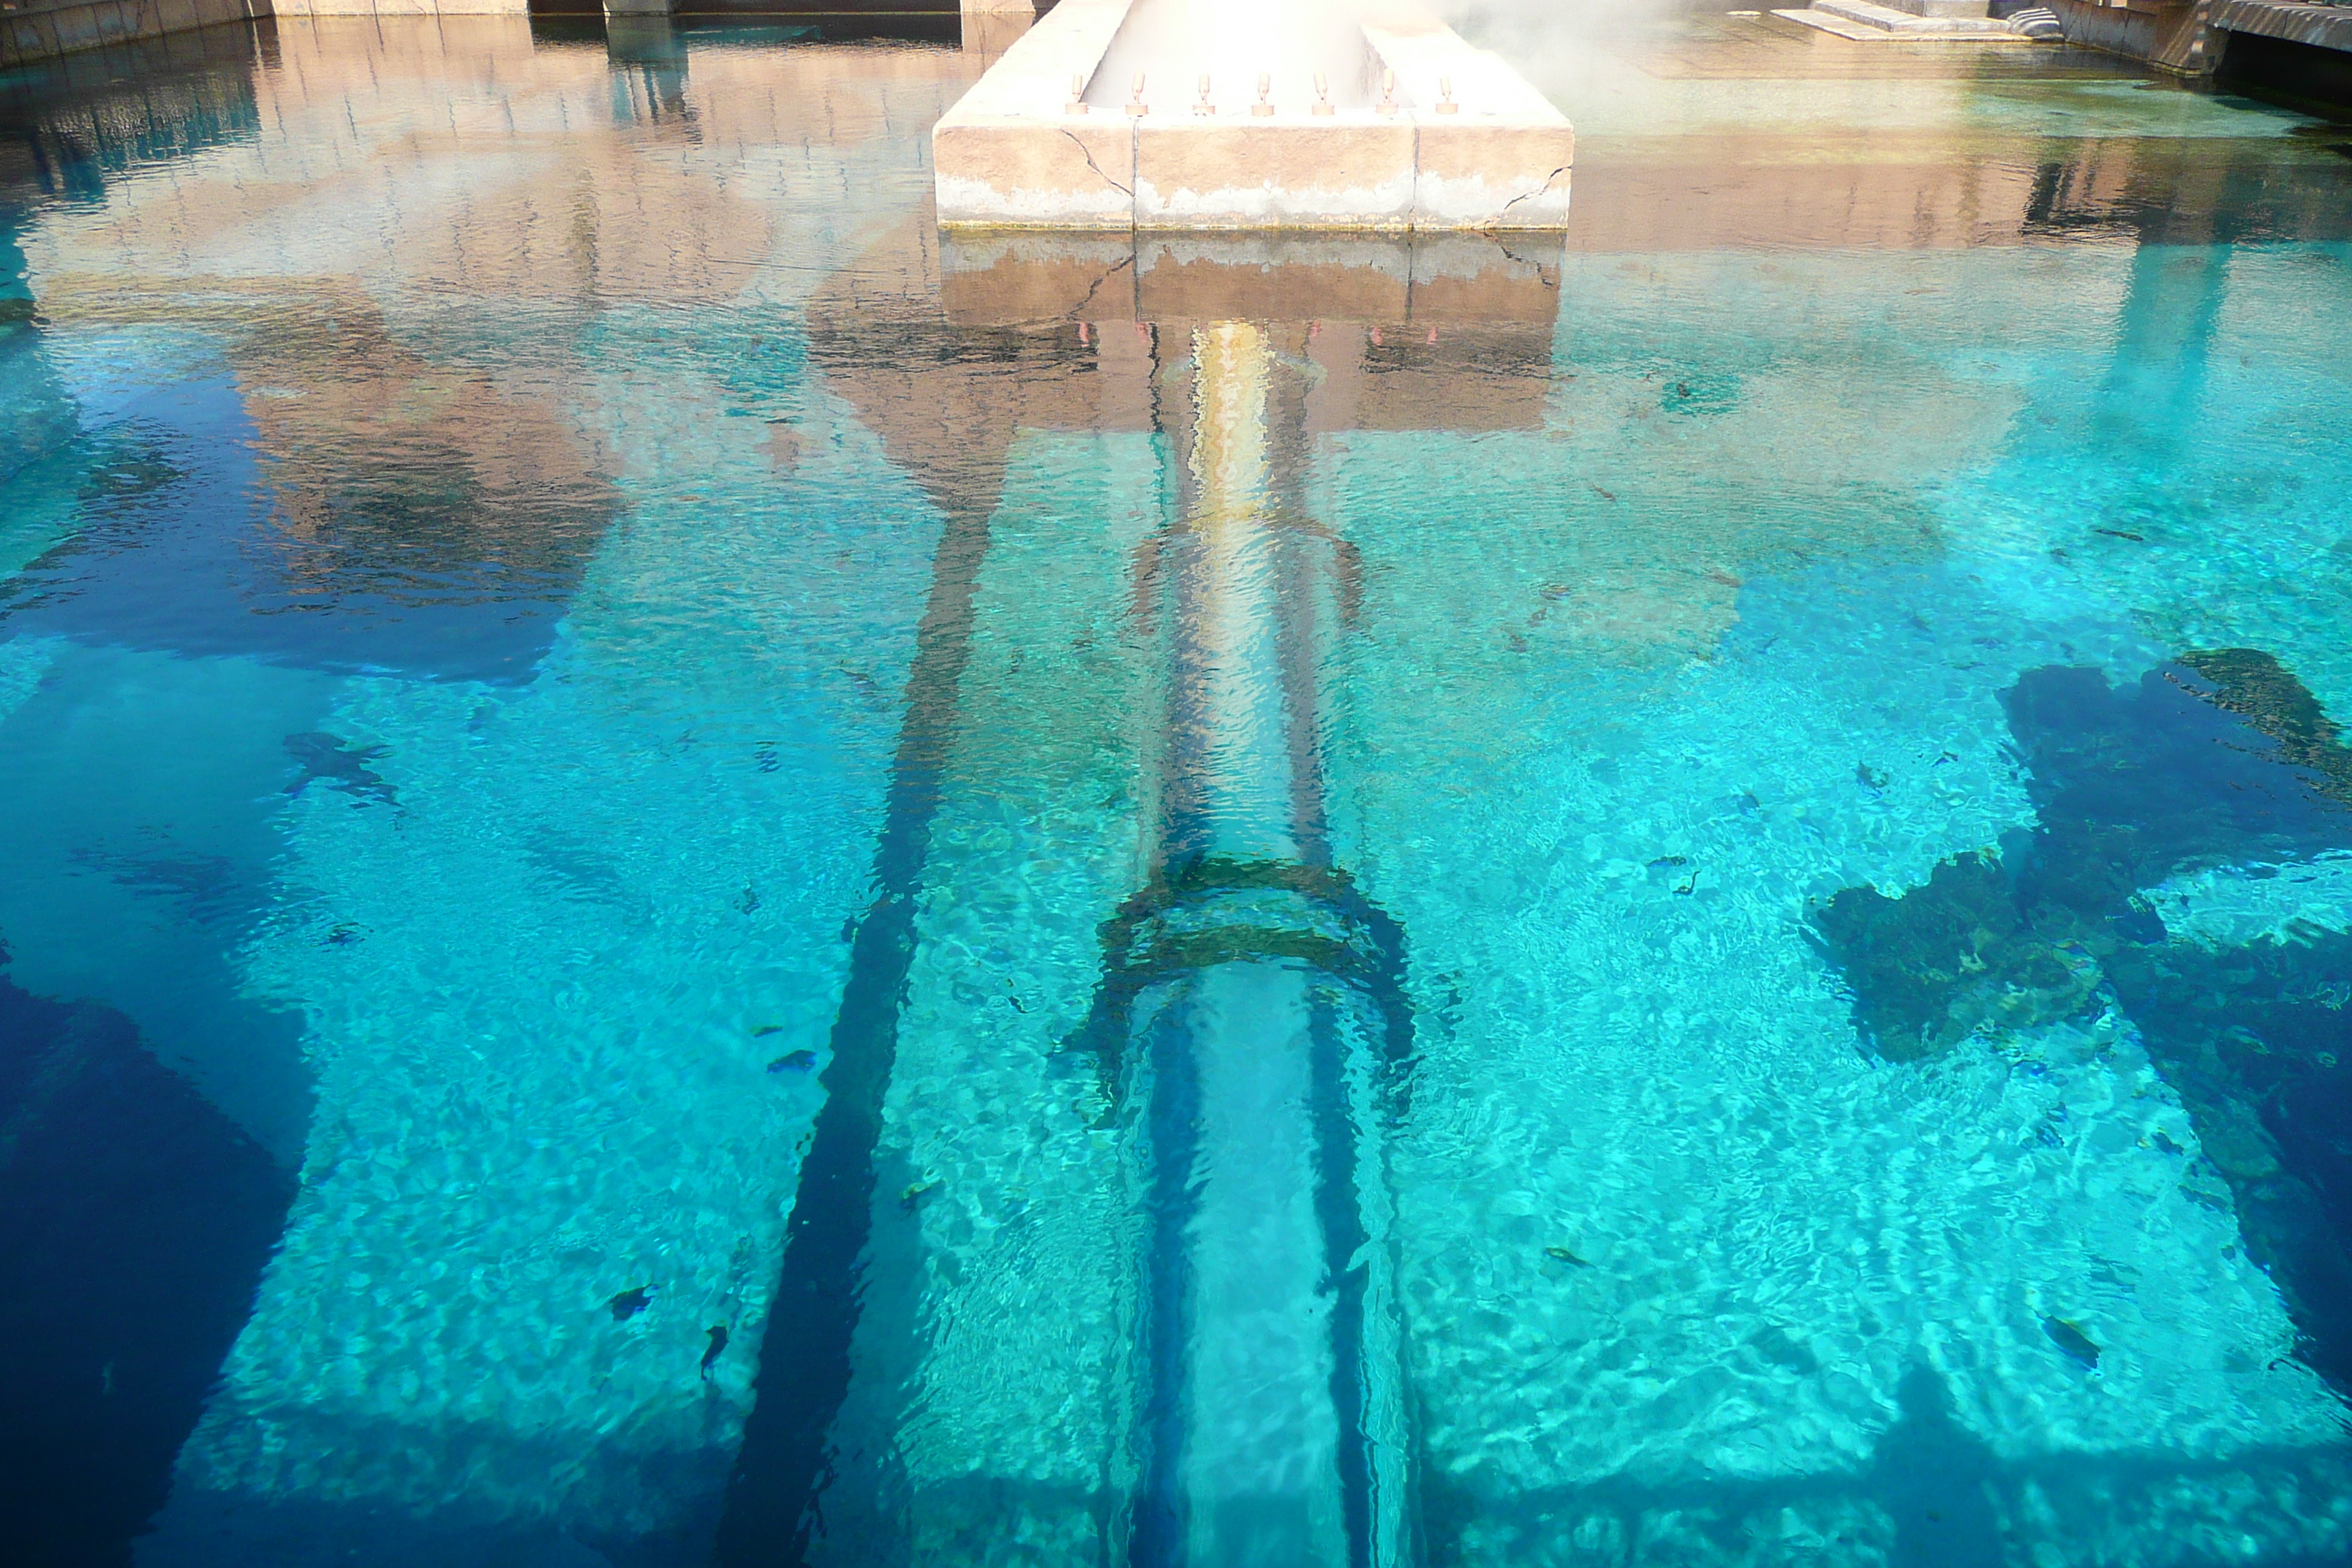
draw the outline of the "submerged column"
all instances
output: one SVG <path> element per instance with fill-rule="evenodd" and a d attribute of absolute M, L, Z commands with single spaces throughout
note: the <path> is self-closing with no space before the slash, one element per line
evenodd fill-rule
<path fill-rule="evenodd" d="M 1380 1134 L 1385 1100 L 1410 1046 L 1400 932 L 1329 862 L 1322 822 L 1317 668 L 1337 618 L 1339 547 L 1278 493 L 1275 407 L 1279 359 L 1260 328 L 1227 322 L 1195 332 L 1193 418 L 1182 521 L 1160 542 L 1159 586 L 1169 609 L 1171 685 L 1157 875 L 1105 931 L 1111 965 L 1090 1027 L 1117 1060 L 1140 1223 L 1138 1472 L 1128 1556 L 1136 1568 L 1401 1564 L 1412 1559 L 1411 1441 Z"/>

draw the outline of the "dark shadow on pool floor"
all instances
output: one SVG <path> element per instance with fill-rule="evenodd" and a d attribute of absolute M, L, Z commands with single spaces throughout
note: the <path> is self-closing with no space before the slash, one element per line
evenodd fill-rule
<path fill-rule="evenodd" d="M 1936 868 L 1927 884 L 1894 899 L 1867 887 L 1844 889 L 1814 910 L 1814 935 L 1853 992 L 1856 1026 L 1876 1055 L 1908 1061 L 1969 1046 L 1980 1029 L 2037 1026 L 2116 1006 L 2138 1026 L 2155 1064 L 2189 1112 L 2206 1164 L 2226 1183 L 2249 1253 L 2277 1282 L 2298 1328 L 2300 1357 L 2341 1389 L 2352 1393 L 2352 937 L 2312 930 L 2221 952 L 2169 938 L 2144 891 L 2181 872 L 2237 864 L 2263 870 L 2352 846 L 2352 749 L 2294 674 L 2257 649 L 2194 652 L 2117 689 L 2097 669 L 2052 668 L 2029 671 L 2003 699 L 2040 822 L 1991 853 L 1963 854 Z"/>
<path fill-rule="evenodd" d="M 197 1419 L 223 1358 L 243 1325 L 294 1193 L 291 1174 L 142 1047 L 130 1021 L 106 1007 L 40 999 L 0 978 L 0 1514 L 10 1539 L 0 1555 L 17 1568 L 109 1568 L 131 1562 L 131 1542 L 164 1499 L 174 1457 Z"/>

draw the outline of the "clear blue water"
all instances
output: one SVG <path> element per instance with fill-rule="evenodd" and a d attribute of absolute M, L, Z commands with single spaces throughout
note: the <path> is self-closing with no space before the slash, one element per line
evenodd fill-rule
<path fill-rule="evenodd" d="M 1877 49 L 1696 12 L 1621 26 L 1470 16 L 1578 121 L 1577 224 L 1563 247 L 942 246 L 929 220 L 927 131 L 987 53 L 751 25 L 608 38 L 573 24 L 393 18 L 218 30 L 0 79 L 0 1496 L 16 1562 L 156 1565 L 840 1563 L 2324 1564 L 2352 1550 L 2352 138 L 2294 114 L 2054 49 Z"/>

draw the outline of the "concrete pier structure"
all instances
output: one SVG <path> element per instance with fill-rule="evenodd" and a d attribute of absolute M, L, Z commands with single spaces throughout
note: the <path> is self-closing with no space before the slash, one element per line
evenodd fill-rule
<path fill-rule="evenodd" d="M 1017 42 L 934 130 L 939 220 L 947 228 L 1448 230 L 1559 229 L 1566 221 L 1574 132 L 1565 117 L 1498 58 L 1473 49 L 1449 28 L 1418 9 L 1388 6 L 1336 27 L 1296 28 L 1287 70 L 1242 47 L 1220 55 L 1160 0 L 1066 0 Z"/>

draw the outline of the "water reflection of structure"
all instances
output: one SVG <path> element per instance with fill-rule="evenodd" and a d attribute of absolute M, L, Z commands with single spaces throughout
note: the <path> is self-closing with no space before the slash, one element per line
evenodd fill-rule
<path fill-rule="evenodd" d="M 904 1439 L 869 1426 L 907 1350 L 858 1313 L 903 1323 L 914 1200 L 885 1201 L 885 1111 L 918 942 L 914 908 L 957 717 L 950 707 L 971 637 L 971 601 L 1013 421 L 1160 435 L 1172 450 L 1158 488 L 1181 499 L 1134 557 L 1138 608 L 1163 631 L 1152 774 L 1143 887 L 1101 926 L 1105 970 L 1070 1042 L 1109 1070 L 1131 1153 L 1096 1180 L 1133 1183 L 1134 1214 L 1115 1226 L 1147 1304 L 1112 1353 L 1126 1427 L 1103 1436 L 1100 1549 L 1139 1562 L 1403 1562 L 1412 1550 L 1412 1452 L 1381 1184 L 1380 1128 L 1411 1040 L 1401 932 L 1332 862 L 1322 816 L 1318 670 L 1358 599 L 1354 548 L 1315 524 L 1299 490 L 1318 436 L 1420 420 L 1483 430 L 1538 422 L 1558 300 L 1556 270 L 1482 242 L 1301 247 L 1273 268 L 1252 243 L 1188 243 L 1159 258 L 1149 304 L 1087 283 L 1098 258 L 1083 247 L 950 258 L 950 323 L 919 294 L 889 328 L 882 297 L 830 293 L 811 310 L 814 352 L 910 469 L 929 477 L 956 516 L 926 627 L 877 877 L 887 893 L 863 923 L 763 1354 L 761 1384 L 720 1541 L 725 1562 L 868 1560 L 892 1541 L 952 1528 L 953 1494 L 905 1496 L 873 1457 Z M 937 275 L 882 258 L 936 242 L 910 230 L 856 270 Z M 1320 324 L 1250 322 L 1311 297 L 1328 312 Z M 1040 320 L 1035 302 L 1076 283 L 1083 308 Z M 1016 405 L 1003 367 L 1033 368 Z M 901 353 L 875 353 L 877 331 L 908 339 Z"/>
<path fill-rule="evenodd" d="M 1322 708 L 1317 675 L 1354 598 L 1352 548 L 1311 525 L 1296 488 L 1305 465 L 1302 399 L 1286 395 L 1269 334 L 1250 322 L 1197 326 L 1191 334 L 1192 424 L 1181 523 L 1152 542 L 1139 595 L 1166 605 L 1171 670 L 1153 880 L 1104 928 L 1108 973 L 1077 1039 L 1108 1061 L 1120 1083 L 1140 1191 L 1139 1493 L 1130 1522 L 1129 1561 L 1142 1568 L 1189 1563 L 1391 1564 L 1411 1558 L 1413 1451 L 1380 1131 L 1412 1042 L 1402 931 L 1332 864 L 1321 799 Z"/>

